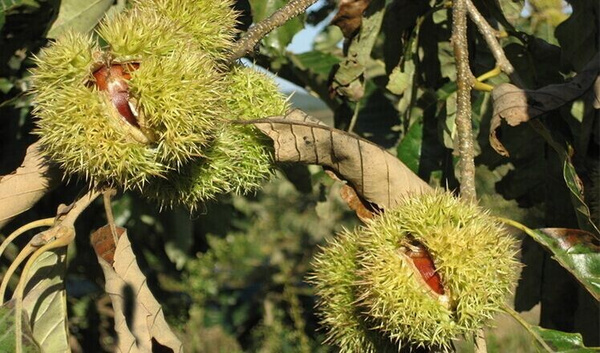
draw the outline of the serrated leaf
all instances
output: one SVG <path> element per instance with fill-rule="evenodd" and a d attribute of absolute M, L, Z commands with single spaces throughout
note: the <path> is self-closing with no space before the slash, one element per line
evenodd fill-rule
<path fill-rule="evenodd" d="M 0 308 L 0 352 L 15 352 L 15 314 L 14 301 L 10 301 L 3 304 Z M 22 335 L 23 349 L 24 353 L 41 353 L 42 351 L 40 347 L 33 337 L 30 326 L 26 324 L 22 325 Z M 22 322 L 24 323 L 28 322 L 27 314 L 23 311 Z"/>
<path fill-rule="evenodd" d="M 23 307 L 29 316 L 34 339 L 47 351 L 52 352 L 70 352 L 68 339 L 66 293 L 64 285 L 66 270 L 66 246 L 58 249 L 43 253 L 34 263 L 30 270 L 32 275 L 24 292 Z"/>
<path fill-rule="evenodd" d="M 563 267 L 573 275 L 596 300 L 600 300 L 600 247 L 596 245 L 594 235 L 588 232 L 576 229 L 556 228 L 531 229 L 515 221 L 507 221 L 505 222 L 523 231 L 547 250 L 552 253 L 554 259 Z"/>
<path fill-rule="evenodd" d="M 58 16 L 47 34 L 47 38 L 56 38 L 66 31 L 71 30 L 78 32 L 86 33 L 92 30 L 103 17 L 105 13 L 113 4 L 114 0 L 93 0 L 89 1 L 71 0 L 62 0 Z"/>

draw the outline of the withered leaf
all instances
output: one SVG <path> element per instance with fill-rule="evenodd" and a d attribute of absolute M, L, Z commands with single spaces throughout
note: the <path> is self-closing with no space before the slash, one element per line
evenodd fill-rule
<path fill-rule="evenodd" d="M 117 352 L 153 352 L 153 341 L 164 347 L 168 347 L 175 353 L 183 352 L 182 344 L 169 327 L 165 320 L 162 308 L 150 291 L 146 283 L 146 278 L 138 266 L 125 229 L 117 227 L 117 234 L 120 234 L 114 253 L 112 265 L 103 259 L 96 248 L 97 256 L 106 280 L 105 290 L 110 296 L 115 314 L 115 330 L 118 335 L 118 344 L 116 348 Z M 96 232 L 107 233 L 96 237 L 102 239 L 111 239 L 106 234 L 112 236 L 109 226 L 104 226 Z M 112 252 L 110 248 L 105 246 L 101 248 L 104 254 Z"/>
<path fill-rule="evenodd" d="M 339 3 L 339 8 L 337 13 L 331 22 L 334 25 L 338 26 L 342 31 L 345 38 L 350 38 L 355 34 L 362 24 L 362 17 L 363 13 L 370 4 L 371 0 L 341 0 Z"/>
<path fill-rule="evenodd" d="M 507 83 L 499 85 L 492 90 L 493 105 L 493 115 L 490 128 L 490 144 L 500 155 L 509 156 L 508 152 L 497 137 L 496 133 L 503 119 L 511 126 L 516 126 L 547 112 L 555 109 L 579 97 L 589 90 L 597 79 L 600 72 L 600 59 L 597 54 L 588 65 L 576 76 L 570 81 L 565 83 L 546 86 L 537 90 L 524 90 Z"/>
<path fill-rule="evenodd" d="M 367 202 L 361 199 L 354 188 L 348 184 L 344 184 L 340 190 L 340 195 L 343 201 L 353 210 L 361 221 L 365 222 L 370 219 L 374 218 L 378 211 L 371 205 Z M 325 170 L 326 174 L 328 174 L 332 179 L 336 180 L 340 180 L 334 172 L 329 170 Z"/>
<path fill-rule="evenodd" d="M 8 175 L 0 176 L 0 229 L 16 216 L 29 209 L 42 197 L 49 191 L 59 184 L 60 179 L 55 174 L 56 172 L 39 153 L 40 143 L 33 143 L 28 149 L 22 165 L 15 171 Z"/>
<path fill-rule="evenodd" d="M 289 116 L 256 120 L 244 122 L 253 124 L 274 141 L 275 159 L 279 162 L 293 162 L 309 164 L 317 164 L 331 169 L 340 177 L 348 182 L 364 200 L 374 204 L 379 208 L 384 210 L 396 206 L 407 194 L 419 194 L 432 189 L 398 159 L 376 144 L 346 132 L 308 121 L 299 121 Z"/>

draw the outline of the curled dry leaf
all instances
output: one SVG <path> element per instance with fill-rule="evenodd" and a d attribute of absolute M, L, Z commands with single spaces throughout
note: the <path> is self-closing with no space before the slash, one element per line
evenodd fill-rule
<path fill-rule="evenodd" d="M 302 117 L 302 113 L 295 111 L 284 117 L 279 117 L 243 122 L 253 124 L 274 141 L 275 160 L 279 162 L 292 162 L 310 164 L 317 164 L 333 170 L 339 177 L 348 182 L 365 201 L 375 204 L 380 209 L 384 210 L 395 207 L 407 194 L 418 194 L 432 190 L 429 186 L 399 160 L 379 146 L 369 141 L 339 130 L 320 124 L 312 122 Z"/>
<path fill-rule="evenodd" d="M 376 206 L 362 199 L 351 185 L 345 184 L 340 188 L 340 196 L 357 215 L 361 221 L 365 222 L 365 221 L 374 217 L 379 211 Z M 298 109 L 294 109 L 287 114 L 284 118 L 296 121 L 312 123 L 326 127 L 327 125 L 321 121 L 308 115 L 304 112 Z M 334 171 L 325 169 L 326 174 L 336 181 L 344 181 L 338 177 Z"/>
<path fill-rule="evenodd" d="M 56 172 L 39 153 L 40 144 L 35 142 L 28 149 L 24 160 L 21 166 L 15 171 L 8 175 L 0 176 L 0 229 L 16 216 L 29 209 L 42 197 L 49 191 L 58 185 L 59 179 L 56 175 Z"/>
<path fill-rule="evenodd" d="M 150 352 L 155 351 L 157 343 L 164 347 L 170 348 L 175 353 L 183 352 L 182 344 L 171 330 L 165 320 L 161 306 L 153 296 L 146 283 L 146 278 L 138 266 L 125 229 L 117 226 L 118 243 L 115 248 L 110 227 L 108 225 L 101 228 L 92 234 L 92 242 L 106 279 L 105 290 L 110 296 L 115 314 L 115 330 L 118 335 L 118 341 L 117 352 Z M 109 262 L 112 256 L 113 262 Z"/>
<path fill-rule="evenodd" d="M 549 85 L 537 90 L 523 90 L 511 84 L 500 84 L 492 90 L 493 106 L 493 115 L 490 128 L 490 144 L 500 155 L 509 156 L 508 152 L 497 137 L 496 132 L 500 126 L 503 119 L 512 127 L 528 121 L 540 115 L 555 109 L 579 97 L 589 90 L 597 80 L 600 72 L 600 59 L 597 54 L 588 65 L 576 76 L 571 81 L 561 84 Z"/>
<path fill-rule="evenodd" d="M 371 0 L 341 0 L 339 3 L 339 10 L 331 22 L 334 25 L 338 26 L 342 31 L 345 38 L 349 38 L 353 37 L 361 26 L 363 13 L 370 4 Z"/>

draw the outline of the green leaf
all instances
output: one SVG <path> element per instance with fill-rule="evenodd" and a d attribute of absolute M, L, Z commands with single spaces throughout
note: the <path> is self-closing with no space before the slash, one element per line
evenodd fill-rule
<path fill-rule="evenodd" d="M 545 248 L 552 253 L 554 259 L 563 267 L 573 275 L 596 300 L 600 300 L 600 247 L 594 243 L 594 235 L 588 232 L 582 230 L 561 228 L 551 228 L 531 229 L 517 222 L 510 220 L 502 219 L 503 222 L 523 231 Z"/>
<path fill-rule="evenodd" d="M 391 92 L 398 95 L 402 94 L 412 85 L 413 77 L 415 69 L 415 65 L 413 61 L 406 61 L 403 66 L 399 66 L 395 67 L 389 77 L 389 81 L 386 87 Z"/>
<path fill-rule="evenodd" d="M 341 62 L 339 68 L 335 74 L 332 86 L 339 94 L 347 97 L 353 101 L 358 101 L 364 94 L 364 87 L 361 81 L 364 74 L 371 59 L 371 52 L 379 33 L 382 23 L 385 11 L 385 2 L 381 1 L 373 1 L 369 7 L 375 11 L 369 16 L 363 18 L 359 34 L 354 36 L 348 50 L 345 60 Z"/>
<path fill-rule="evenodd" d="M 87 33 L 93 29 L 104 15 L 107 10 L 113 5 L 114 0 L 94 0 L 90 1 L 68 0 L 62 0 L 58 16 L 47 35 L 48 38 L 56 38 L 68 30 L 73 30 L 78 32 Z"/>
<path fill-rule="evenodd" d="M 14 301 L 9 301 L 0 307 L 0 352 L 15 352 L 15 314 Z M 25 323 L 22 327 L 22 335 L 23 349 L 24 353 L 37 353 L 42 352 L 38 344 L 33 337 L 30 326 Z M 22 320 L 23 323 L 28 322 L 27 314 L 23 311 Z"/>
<path fill-rule="evenodd" d="M 423 123 L 420 121 L 414 123 L 409 127 L 408 131 L 401 141 L 397 148 L 397 155 L 400 160 L 415 173 L 418 173 L 421 154 L 423 127 Z"/>
<path fill-rule="evenodd" d="M 305 53 L 288 55 L 295 68 L 304 71 L 310 72 L 311 74 L 320 76 L 325 79 L 327 79 L 332 67 L 341 62 L 340 58 L 328 53 L 315 50 Z"/>
<path fill-rule="evenodd" d="M 505 306 L 504 311 L 515 319 L 518 323 L 522 325 L 526 330 L 536 341 L 536 342 L 544 351 L 554 353 L 576 353 L 599 352 L 599 347 L 590 348 L 585 346 L 581 334 L 577 333 L 569 333 L 555 330 L 547 329 L 538 326 L 532 325 L 527 322 L 515 311 L 511 308 Z"/>
<path fill-rule="evenodd" d="M 538 334 L 541 339 L 552 349 L 552 352 L 567 352 L 571 353 L 586 352 L 598 352 L 598 349 L 589 348 L 585 347 L 582 337 L 579 333 L 568 333 L 544 328 L 537 326 L 531 326 L 531 329 Z"/>
<path fill-rule="evenodd" d="M 45 350 L 53 352 L 65 352 L 69 351 L 67 319 L 66 292 L 64 286 L 64 279 L 66 271 L 66 246 L 43 254 L 36 260 L 30 270 L 32 275 L 26 288 L 23 303 L 23 308 L 29 315 L 34 338 Z"/>

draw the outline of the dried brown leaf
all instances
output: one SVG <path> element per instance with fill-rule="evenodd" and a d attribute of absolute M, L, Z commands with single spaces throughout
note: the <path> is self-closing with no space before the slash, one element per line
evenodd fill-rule
<path fill-rule="evenodd" d="M 33 143 L 28 149 L 22 165 L 15 171 L 8 175 L 0 176 L 0 229 L 16 216 L 29 209 L 42 197 L 49 191 L 58 185 L 60 179 L 56 177 L 56 172 L 39 153 L 40 143 Z"/>
<path fill-rule="evenodd" d="M 334 25 L 338 26 L 342 31 L 345 38 L 349 38 L 353 37 L 360 27 L 362 23 L 362 19 L 363 13 L 370 4 L 371 0 L 341 0 L 339 3 L 339 10 L 331 22 Z"/>
<path fill-rule="evenodd" d="M 125 229 L 117 226 L 117 232 L 120 236 L 114 253 L 112 265 L 101 256 L 111 251 L 109 244 L 105 243 L 100 251 L 95 247 L 96 253 L 106 279 L 105 290 L 110 296 L 115 314 L 115 328 L 119 339 L 116 352 L 153 352 L 153 345 L 157 343 L 164 347 L 170 348 L 174 353 L 183 352 L 182 344 L 167 324 L 161 307 L 150 291 L 146 283 L 146 278 L 138 266 Z M 98 243 L 97 239 L 101 239 L 109 243 L 112 238 L 111 228 L 107 225 L 96 231 L 92 236 L 94 243 Z"/>
<path fill-rule="evenodd" d="M 365 222 L 370 219 L 374 218 L 379 212 L 373 205 L 367 202 L 361 198 L 353 187 L 345 183 L 340 189 L 340 195 L 343 201 L 345 201 L 349 207 L 353 210 L 361 221 Z M 341 181 L 334 172 L 329 170 L 325 170 L 326 174 L 330 176 L 333 180 Z"/>
<path fill-rule="evenodd" d="M 524 90 L 507 83 L 496 86 L 492 91 L 493 105 L 493 115 L 490 128 L 490 142 L 493 148 L 501 155 L 508 156 L 508 152 L 497 137 L 496 133 L 503 119 L 511 126 L 517 126 L 549 111 L 554 110 L 579 97 L 589 90 L 598 78 L 600 71 L 600 59 L 597 54 L 588 65 L 576 76 L 569 82 L 559 84 L 549 85 L 537 90 Z"/>
<path fill-rule="evenodd" d="M 246 122 L 254 125 L 274 141 L 275 159 L 279 162 L 293 162 L 309 164 L 317 164 L 333 170 L 339 177 L 348 182 L 365 201 L 375 204 L 378 208 L 383 210 L 395 207 L 407 194 L 419 194 L 432 189 L 399 160 L 379 146 L 369 141 L 343 131 L 320 124 L 311 122 L 296 111 L 285 117 L 277 117 Z"/>

